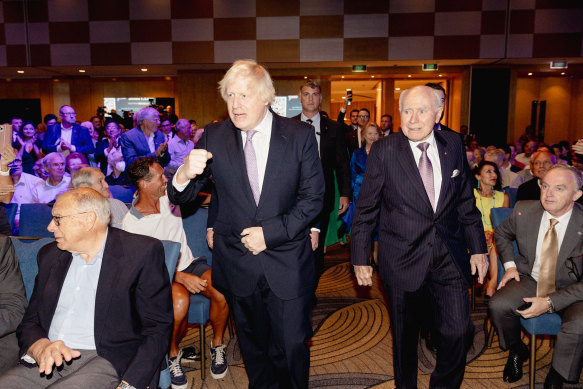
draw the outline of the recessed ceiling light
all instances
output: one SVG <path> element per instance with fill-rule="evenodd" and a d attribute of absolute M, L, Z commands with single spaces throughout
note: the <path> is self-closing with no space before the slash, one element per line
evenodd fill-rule
<path fill-rule="evenodd" d="M 22 74 L 24 73 L 24 70 L 17 70 L 17 73 Z"/>
<path fill-rule="evenodd" d="M 346 76 L 341 76 L 342 79 L 346 78 L 344 77 Z"/>
<path fill-rule="evenodd" d="M 413 76 L 410 74 L 407 76 L 410 78 Z"/>
<path fill-rule="evenodd" d="M 304 75 L 304 79 L 307 79 L 309 77 L 305 76 Z"/>
<path fill-rule="evenodd" d="M 561 72 L 561 75 L 565 75 L 566 73 L 565 72 Z"/>
<path fill-rule="evenodd" d="M 374 74 L 373 76 L 372 74 L 371 78 L 375 78 Z"/>
<path fill-rule="evenodd" d="M 346 99 L 346 97 L 344 96 L 342 96 L 342 99 Z"/>
<path fill-rule="evenodd" d="M 530 72 L 529 71 L 528 76 L 532 76 L 534 74 Z"/>
<path fill-rule="evenodd" d="M 146 68 L 141 68 L 140 70 L 143 72 L 147 72 L 149 70 Z"/>
<path fill-rule="evenodd" d="M 437 75 L 440 77 L 442 77 L 442 74 Z"/>
<path fill-rule="evenodd" d="M 397 88 L 399 87 L 395 88 L 396 91 L 400 91 L 401 89 L 402 88 Z"/>
<path fill-rule="evenodd" d="M 84 73 L 87 71 L 83 69 L 79 69 L 78 72 L 80 73 Z"/>

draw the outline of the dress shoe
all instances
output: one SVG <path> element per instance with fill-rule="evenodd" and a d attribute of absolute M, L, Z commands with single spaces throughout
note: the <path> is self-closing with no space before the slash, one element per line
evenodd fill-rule
<path fill-rule="evenodd" d="M 546 377 L 544 384 L 544 389 L 561 389 L 563 388 L 563 384 L 565 381 L 563 377 L 553 368 L 551 367 L 550 371 Z"/>
<path fill-rule="evenodd" d="M 523 375 L 523 364 L 529 357 L 529 352 L 525 345 L 521 343 L 522 348 L 519 346 L 511 349 L 509 354 L 508 359 L 503 372 L 503 380 L 509 383 L 515 382 L 521 379 Z"/>

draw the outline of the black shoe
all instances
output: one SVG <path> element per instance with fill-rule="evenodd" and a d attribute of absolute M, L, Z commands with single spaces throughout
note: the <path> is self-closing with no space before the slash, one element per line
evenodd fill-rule
<path fill-rule="evenodd" d="M 525 345 L 522 342 L 521 345 L 511 349 L 509 354 L 508 359 L 503 372 L 503 380 L 506 382 L 512 383 L 517 381 L 521 379 L 523 375 L 523 364 L 529 357 L 529 352 Z"/>
<path fill-rule="evenodd" d="M 546 377 L 544 384 L 544 389 L 561 389 L 563 388 L 563 384 L 565 381 L 563 377 L 553 368 L 551 367 L 547 376 Z"/>

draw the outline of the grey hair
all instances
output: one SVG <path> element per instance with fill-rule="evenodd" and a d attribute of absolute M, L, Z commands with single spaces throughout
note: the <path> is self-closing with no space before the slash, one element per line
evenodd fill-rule
<path fill-rule="evenodd" d="M 48 154 L 42 159 L 43 167 L 46 169 L 44 170 L 48 170 L 49 165 L 52 160 L 55 156 L 59 156 L 63 161 L 64 164 L 65 160 L 65 159 L 62 154 L 61 154 L 57 152 L 53 152 Z"/>
<path fill-rule="evenodd" d="M 418 88 L 427 88 L 427 90 L 431 91 L 435 99 L 434 104 L 434 108 L 436 112 L 440 108 L 444 106 L 444 102 L 443 102 L 438 90 L 436 90 L 424 85 L 419 85 L 405 90 L 400 94 L 399 101 L 399 110 L 401 113 L 402 109 L 402 103 L 406 95 L 412 90 Z"/>
<path fill-rule="evenodd" d="M 227 102 L 227 89 L 238 77 L 245 77 L 247 80 L 250 92 L 256 94 L 263 103 L 272 104 L 275 100 L 275 89 L 273 85 L 273 82 L 267 70 L 263 66 L 259 65 L 256 61 L 248 59 L 249 60 L 237 60 L 226 73 L 222 80 L 219 83 L 219 90 L 222 97 Z"/>
<path fill-rule="evenodd" d="M 137 128 L 141 127 L 141 126 L 146 118 L 147 119 L 151 117 L 159 117 L 159 114 L 157 110 L 151 107 L 145 107 L 141 109 L 134 115 L 134 121 Z"/>
<path fill-rule="evenodd" d="M 75 171 L 71 179 L 70 188 L 74 189 L 82 187 L 91 187 L 93 184 L 94 174 L 101 173 L 100 169 L 92 167 L 85 167 Z"/>
<path fill-rule="evenodd" d="M 60 195 L 58 199 L 62 197 L 71 197 L 72 202 L 78 207 L 79 212 L 94 212 L 98 223 L 106 227 L 109 225 L 111 216 L 110 203 L 109 199 L 105 198 L 98 192 L 91 188 L 82 188 L 73 189 Z"/>
<path fill-rule="evenodd" d="M 568 165 L 567 164 L 563 162 L 558 162 L 560 163 L 555 164 L 549 168 L 549 170 L 545 173 L 545 177 L 551 170 L 558 169 L 563 169 L 568 171 L 573 177 L 575 181 L 576 186 L 575 191 L 579 190 L 583 188 L 583 172 L 572 166 Z"/>

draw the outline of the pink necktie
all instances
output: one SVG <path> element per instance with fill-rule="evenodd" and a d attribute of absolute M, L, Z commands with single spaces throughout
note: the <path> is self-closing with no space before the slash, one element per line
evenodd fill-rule
<path fill-rule="evenodd" d="M 427 148 L 431 145 L 427 142 L 424 142 L 417 145 L 417 146 L 422 152 L 419 162 L 418 168 L 426 191 L 433 209 L 435 209 L 435 202 L 434 181 L 432 165 L 427 155 Z"/>
<path fill-rule="evenodd" d="M 253 136 L 258 132 L 255 130 L 247 130 L 246 133 L 246 142 L 244 148 L 244 152 L 247 171 L 250 185 L 256 205 L 258 205 L 260 195 L 257 162 L 256 155 L 252 141 Z"/>

